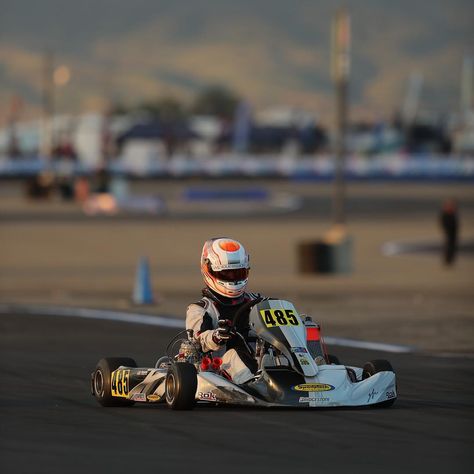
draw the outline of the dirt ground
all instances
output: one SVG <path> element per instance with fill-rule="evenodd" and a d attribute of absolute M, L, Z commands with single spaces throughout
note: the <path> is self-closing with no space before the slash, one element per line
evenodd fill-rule
<path fill-rule="evenodd" d="M 136 265 L 140 256 L 148 256 L 152 270 L 152 283 L 158 303 L 150 307 L 133 309 L 183 317 L 188 303 L 198 299 L 202 285 L 199 270 L 199 256 L 203 241 L 214 235 L 228 235 L 242 241 L 251 253 L 251 289 L 293 301 L 300 312 L 311 314 L 322 323 L 326 333 L 336 336 L 413 345 L 423 350 L 441 352 L 474 352 L 474 255 L 461 255 L 453 269 L 443 267 L 439 255 L 408 255 L 389 257 L 382 255 L 381 246 L 389 240 L 435 240 L 440 238 L 435 209 L 429 214 L 420 212 L 404 215 L 394 212 L 393 217 L 376 213 L 349 221 L 348 230 L 353 239 L 353 273 L 345 276 L 302 275 L 298 272 L 297 249 L 300 242 L 321 237 L 328 229 L 328 221 L 283 215 L 262 219 L 217 219 L 211 216 L 195 219 L 108 220 L 103 218 L 90 220 L 6 219 L 0 222 L 0 300 L 6 302 L 54 303 L 97 307 L 130 308 Z M 466 185 L 386 185 L 352 185 L 348 196 L 365 196 L 375 200 L 385 197 L 405 199 L 411 196 L 415 211 L 418 200 L 429 198 L 440 202 L 444 197 L 454 195 L 472 203 L 474 197 L 472 188 Z M 65 205 L 58 202 L 38 204 L 25 201 L 18 186 L 11 184 L 0 191 L 0 216 L 47 213 L 53 207 L 64 214 L 81 212 L 74 204 Z M 304 196 L 329 196 L 332 189 L 326 185 L 285 185 L 285 191 Z M 474 216 L 471 207 L 462 213 L 462 239 L 474 237 Z M 160 183 L 162 191 L 177 197 L 184 183 Z M 137 186 L 146 191 L 151 185 L 146 183 Z M 268 188 L 282 184 L 267 183 Z"/>

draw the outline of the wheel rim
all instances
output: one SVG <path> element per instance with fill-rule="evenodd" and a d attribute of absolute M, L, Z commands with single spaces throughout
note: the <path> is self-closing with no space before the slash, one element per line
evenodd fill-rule
<path fill-rule="evenodd" d="M 167 376 L 166 383 L 166 399 L 168 403 L 173 403 L 174 399 L 175 399 L 176 383 L 174 375 L 171 373 Z"/>
<path fill-rule="evenodd" d="M 102 396 L 103 396 L 104 392 L 104 380 L 102 372 L 103 371 L 97 370 L 94 377 L 94 390 L 97 395 Z"/>
<path fill-rule="evenodd" d="M 169 358 L 165 356 L 164 356 L 160 358 L 159 358 L 155 364 L 155 368 L 165 368 L 169 366 L 170 364 Z"/>

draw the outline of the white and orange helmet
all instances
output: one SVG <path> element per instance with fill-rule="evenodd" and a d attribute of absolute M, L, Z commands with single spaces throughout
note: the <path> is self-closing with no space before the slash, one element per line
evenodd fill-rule
<path fill-rule="evenodd" d="M 244 292 L 248 281 L 249 265 L 249 256 L 242 244 L 233 239 L 223 237 L 207 240 L 204 244 L 201 256 L 201 272 L 205 282 L 208 287 L 215 292 L 225 297 L 234 298 L 241 296 Z"/>

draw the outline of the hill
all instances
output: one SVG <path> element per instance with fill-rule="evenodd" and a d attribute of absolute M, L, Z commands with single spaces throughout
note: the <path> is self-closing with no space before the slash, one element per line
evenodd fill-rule
<path fill-rule="evenodd" d="M 324 117 L 330 112 L 332 101 L 329 68 L 330 20 L 339 2 L 327 0 L 195 0 L 191 1 L 135 0 L 84 0 L 80 2 L 60 0 L 29 1 L 25 0 L 0 0 L 0 101 L 5 105 L 13 93 L 19 93 L 32 109 L 40 103 L 41 59 L 46 47 L 55 52 L 57 62 L 69 65 L 73 74 L 71 82 L 58 93 L 59 109 L 80 110 L 102 106 L 105 98 L 126 103 L 163 94 L 172 94 L 187 97 L 208 83 L 223 83 L 234 89 L 257 105 L 286 104 L 316 110 Z M 441 112 L 458 106 L 461 60 L 474 43 L 474 8 L 470 0 L 347 0 L 352 17 L 353 45 L 351 97 L 356 113 L 391 114 L 402 100 L 410 72 L 419 71 L 424 75 L 423 104 Z"/>

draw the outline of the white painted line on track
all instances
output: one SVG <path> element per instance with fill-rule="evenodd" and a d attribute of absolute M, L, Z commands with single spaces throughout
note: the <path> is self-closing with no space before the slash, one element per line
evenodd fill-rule
<path fill-rule="evenodd" d="M 342 346 L 347 347 L 375 350 L 394 353 L 409 353 L 417 351 L 414 347 L 410 346 L 389 344 L 385 343 L 374 342 L 350 339 L 346 338 L 340 338 L 336 337 L 324 336 L 324 342 L 330 345 Z"/>
<path fill-rule="evenodd" d="M 6 315 L 11 314 L 22 315 L 20 314 L 30 315 L 64 317 L 75 317 L 87 319 L 104 320 L 162 327 L 184 329 L 184 320 L 179 319 L 167 316 L 156 316 L 138 313 L 100 309 L 94 309 L 74 307 L 68 307 L 49 305 L 0 304 L 0 314 Z M 410 346 L 398 345 L 326 336 L 325 335 L 324 340 L 327 344 L 348 347 L 375 350 L 386 352 L 399 353 L 405 353 L 416 352 L 415 348 Z"/>
<path fill-rule="evenodd" d="M 12 304 L 0 304 L 0 314 L 20 314 L 44 316 L 71 317 L 76 317 L 88 319 L 103 320 L 139 324 L 172 328 L 184 329 L 184 321 L 176 318 L 161 316 L 156 316 L 143 314 L 110 310 L 81 308 L 76 307 L 49 306 Z"/>

